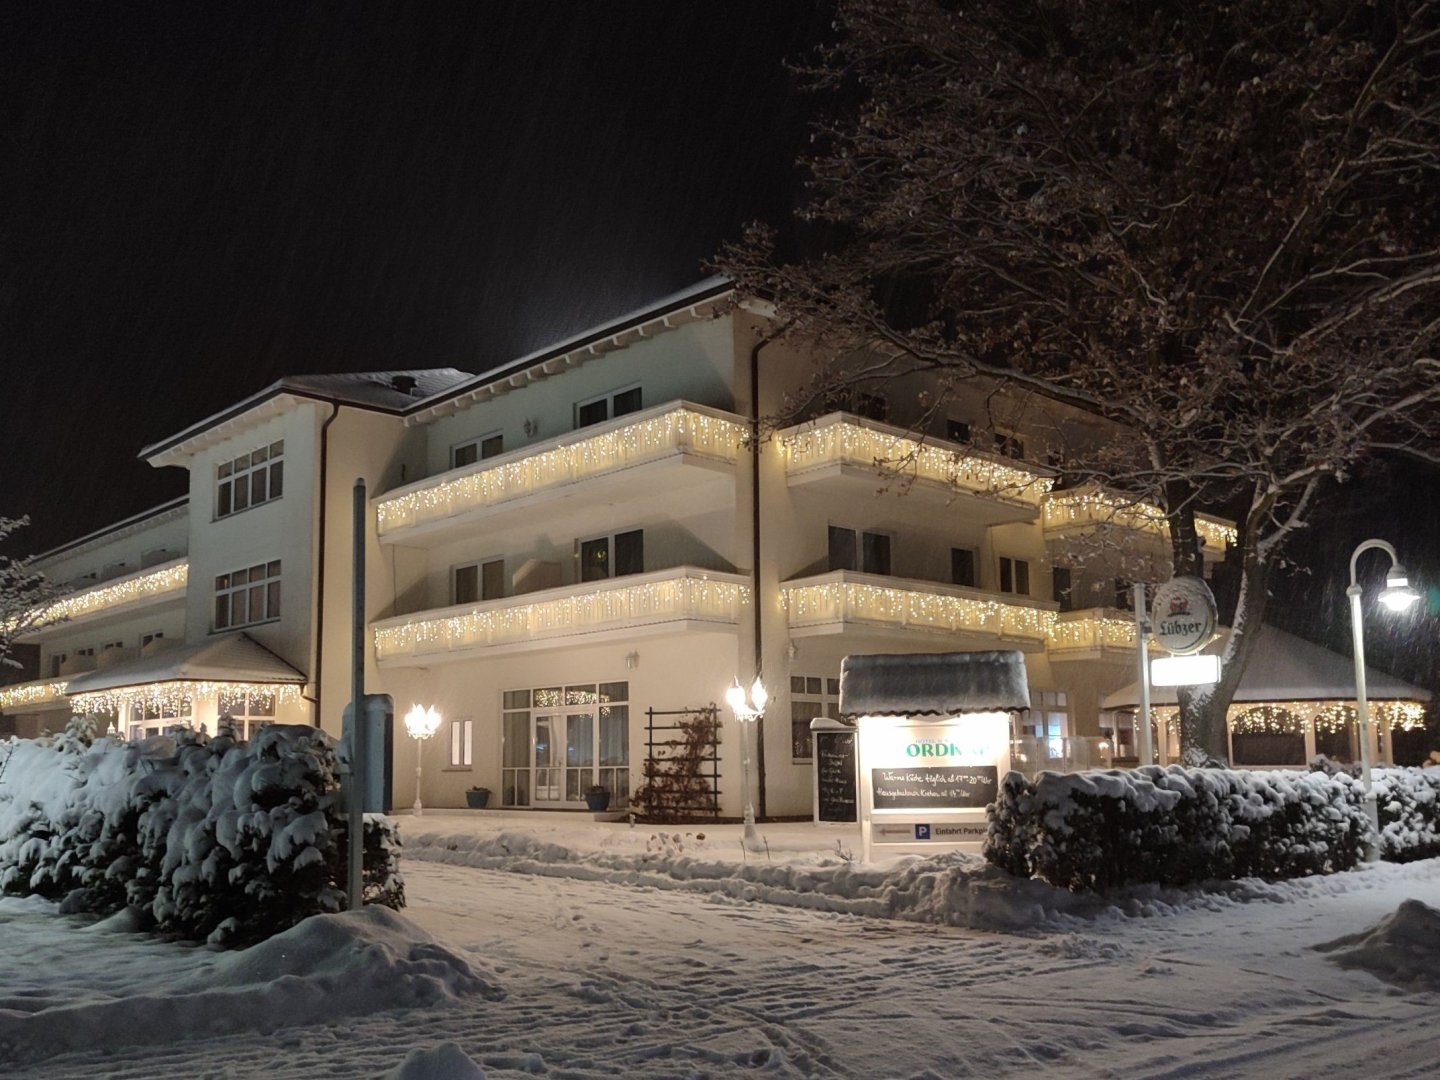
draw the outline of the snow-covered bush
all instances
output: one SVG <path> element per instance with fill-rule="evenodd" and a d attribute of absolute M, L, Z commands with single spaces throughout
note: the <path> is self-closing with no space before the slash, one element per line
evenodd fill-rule
<path fill-rule="evenodd" d="M 1440 855 L 1440 768 L 1390 767 L 1373 769 L 1372 781 L 1379 816 L 1381 857 L 1389 861 L 1404 862 Z"/>
<path fill-rule="evenodd" d="M 317 728 L 274 724 L 257 732 L 251 743 L 187 732 L 128 743 L 105 737 L 90 744 L 75 736 L 10 743 L 8 768 L 0 783 L 0 893 L 38 894 L 63 901 L 63 910 L 107 914 L 129 906 L 154 928 L 193 939 L 239 944 L 268 936 L 313 914 L 342 908 L 346 820 L 339 807 L 333 741 Z M 370 902 L 403 907 L 403 886 L 395 866 L 398 842 L 392 821 L 373 815 L 365 828 L 366 895 Z"/>
<path fill-rule="evenodd" d="M 1004 779 L 998 800 L 990 809 L 990 828 L 985 847 L 986 858 L 1012 873 L 1039 877 L 1053 885 L 1076 890 L 1096 890 L 1143 882 L 1177 885 L 1208 879 L 1256 876 L 1273 880 L 1346 869 L 1355 866 L 1363 852 L 1367 828 L 1360 786 L 1345 776 L 1330 777 L 1323 773 L 1251 772 L 1174 767 L 1042 774 L 1033 783 L 1014 773 Z"/>

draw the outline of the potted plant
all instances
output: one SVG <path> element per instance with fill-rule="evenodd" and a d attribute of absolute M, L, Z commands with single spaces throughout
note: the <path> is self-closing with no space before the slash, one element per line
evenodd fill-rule
<path fill-rule="evenodd" d="M 475 785 L 466 791 L 466 799 L 468 808 L 481 809 L 486 808 L 490 794 L 490 789 Z"/>
<path fill-rule="evenodd" d="M 597 784 L 586 788 L 585 799 L 589 811 L 598 813 L 607 810 L 610 802 L 611 795 L 608 789 L 602 785 Z"/>

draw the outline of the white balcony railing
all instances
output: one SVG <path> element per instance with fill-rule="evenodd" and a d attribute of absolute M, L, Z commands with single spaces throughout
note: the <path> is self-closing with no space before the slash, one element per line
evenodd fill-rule
<path fill-rule="evenodd" d="M 781 588 L 791 630 L 838 624 L 861 624 L 888 628 L 980 633 L 999 639 L 1044 642 L 1056 617 L 1053 608 L 1039 603 L 1005 599 L 981 591 L 929 582 L 834 570 L 826 574 L 793 582 Z"/>
<path fill-rule="evenodd" d="M 969 448 L 939 440 L 921 439 L 904 429 L 837 412 L 780 433 L 779 440 L 787 459 L 787 472 L 792 478 L 831 466 L 847 466 L 892 472 L 901 483 L 912 480 L 933 482 L 951 489 L 1036 507 L 1054 482 L 1052 477 L 1005 458 L 979 454 Z"/>
<path fill-rule="evenodd" d="M 0 712 L 40 708 L 53 703 L 57 706 L 65 702 L 66 683 L 64 681 L 40 680 L 24 683 L 0 686 Z"/>
<path fill-rule="evenodd" d="M 640 627 L 689 621 L 736 625 L 751 597 L 747 577 L 684 566 L 643 574 L 593 582 L 472 605 L 458 606 L 391 619 L 375 624 L 373 633 L 376 659 L 382 661 L 544 641 L 608 630 L 632 630 Z"/>
<path fill-rule="evenodd" d="M 1070 530 L 1087 530 L 1102 526 L 1110 526 L 1147 533 L 1162 538 L 1166 536 L 1168 528 L 1164 511 L 1154 504 L 1127 498 L 1122 495 L 1092 486 L 1048 492 L 1042 506 L 1042 524 L 1047 533 L 1063 533 Z M 1238 531 L 1232 523 L 1214 516 L 1197 514 L 1195 523 L 1207 553 L 1222 558 L 1228 544 L 1237 543 Z"/>
<path fill-rule="evenodd" d="M 73 622 L 92 616 L 107 614 L 115 609 L 183 596 L 188 581 L 188 560 L 181 559 L 88 589 L 67 595 L 47 605 L 39 611 L 30 634 L 61 622 Z"/>
<path fill-rule="evenodd" d="M 1092 608 L 1059 613 L 1049 631 L 1048 646 L 1053 653 L 1080 652 L 1091 653 L 1106 650 L 1134 650 L 1136 644 L 1134 616 L 1112 608 Z"/>
<path fill-rule="evenodd" d="M 377 529 L 381 536 L 548 491 L 648 463 L 688 455 L 734 464 L 749 427 L 740 417 L 681 401 L 633 414 L 417 482 L 377 500 Z"/>

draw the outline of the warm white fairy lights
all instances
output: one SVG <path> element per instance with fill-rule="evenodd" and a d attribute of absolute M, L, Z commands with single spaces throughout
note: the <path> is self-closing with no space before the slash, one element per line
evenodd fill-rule
<path fill-rule="evenodd" d="M 1237 734 L 1303 734 L 1308 726 L 1319 734 L 1330 734 L 1354 728 L 1355 712 L 1353 703 L 1335 700 L 1294 700 L 1259 703 L 1233 703 L 1227 713 L 1227 724 L 1231 732 Z M 1369 703 L 1376 724 L 1383 729 L 1410 731 L 1424 727 L 1425 705 L 1416 701 L 1389 700 Z M 1152 717 L 1174 735 L 1179 731 L 1179 712 L 1176 706 L 1152 707 Z"/>
<path fill-rule="evenodd" d="M 188 576 L 188 562 L 179 562 L 102 586 L 71 594 L 46 605 L 37 614 L 33 624 L 37 627 L 61 621 L 71 621 L 115 607 L 141 600 L 154 598 L 185 589 Z"/>
<path fill-rule="evenodd" d="M 63 682 L 34 682 L 0 687 L 0 711 L 32 707 L 63 699 L 67 683 Z"/>
<path fill-rule="evenodd" d="M 789 625 L 795 628 L 839 622 L 856 622 L 907 628 L 976 632 L 1008 638 L 1045 639 L 1055 623 L 1054 611 L 990 599 L 840 580 L 811 585 L 782 588 L 782 601 L 788 613 Z"/>
<path fill-rule="evenodd" d="M 874 469 L 891 469 L 900 477 L 934 481 L 951 487 L 989 496 L 1011 499 L 1035 506 L 1053 484 L 1053 479 L 1008 462 L 966 452 L 957 447 L 921 441 L 906 434 L 845 416 L 834 416 L 781 433 L 780 444 L 787 457 L 787 471 L 792 475 L 831 465 L 851 465 Z"/>
<path fill-rule="evenodd" d="M 73 695 L 70 699 L 72 711 L 78 714 L 122 714 L 134 706 L 157 709 L 172 715 L 191 715 L 195 699 L 215 697 L 220 713 L 237 707 L 248 700 L 266 705 L 278 703 L 290 704 L 300 700 L 300 687 L 295 684 L 176 680 L 109 689 Z"/>
<path fill-rule="evenodd" d="M 629 467 L 684 451 L 734 464 L 749 428 L 744 422 L 685 405 L 559 446 L 531 453 L 501 464 L 471 466 L 407 492 L 377 502 L 378 531 L 381 535 Z"/>
<path fill-rule="evenodd" d="M 530 603 L 481 606 L 446 616 L 410 618 L 375 628 L 374 643 L 377 659 L 498 645 L 639 624 L 690 619 L 734 623 L 751 597 L 749 587 L 738 580 L 722 580 L 686 567 L 680 573 L 662 580 L 627 585 L 623 577 L 596 590 Z"/>
<path fill-rule="evenodd" d="M 1150 503 L 1128 499 L 1112 492 L 1090 487 L 1048 493 L 1042 507 L 1042 522 L 1045 529 L 1052 531 L 1080 527 L 1107 525 L 1159 534 L 1165 533 L 1167 526 L 1164 511 Z M 1195 520 L 1196 529 L 1203 539 L 1205 551 L 1223 554 L 1227 546 L 1239 541 L 1236 527 L 1220 519 L 1197 514 Z"/>
<path fill-rule="evenodd" d="M 1058 616 L 1048 632 L 1049 649 L 1060 651 L 1069 650 L 1134 649 L 1136 644 L 1134 619 L 1107 614 L 1097 615 L 1086 614 L 1073 616 L 1068 613 Z"/>

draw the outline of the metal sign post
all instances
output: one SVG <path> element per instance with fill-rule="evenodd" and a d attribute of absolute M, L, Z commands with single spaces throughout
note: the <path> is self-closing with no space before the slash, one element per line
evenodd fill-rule
<path fill-rule="evenodd" d="M 1137 751 L 1140 766 L 1156 764 L 1151 716 L 1150 692 L 1151 688 L 1147 644 L 1150 627 L 1147 615 L 1146 584 L 1136 581 L 1133 585 L 1133 603 L 1136 628 L 1137 652 L 1139 675 L 1139 711 L 1137 715 Z"/>

